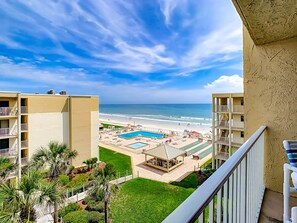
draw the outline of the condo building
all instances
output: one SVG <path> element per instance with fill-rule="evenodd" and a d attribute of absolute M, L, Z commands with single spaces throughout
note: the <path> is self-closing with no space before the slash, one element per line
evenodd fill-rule
<path fill-rule="evenodd" d="M 10 176 L 10 178 L 20 177 L 22 167 L 26 166 L 33 154 L 41 147 L 46 147 L 50 141 L 55 141 L 67 144 L 69 148 L 78 151 L 78 156 L 72 162 L 72 166 L 81 166 L 83 161 L 92 157 L 98 157 L 98 147 L 99 137 L 98 133 L 99 113 L 99 98 L 96 96 L 68 96 L 64 90 L 59 94 L 54 94 L 53 91 L 49 91 L 48 94 L 27 94 L 16 92 L 0 92 L 0 156 L 6 156 L 18 164 L 18 171 Z"/>
<path fill-rule="evenodd" d="M 213 138 L 212 142 L 213 150 L 213 167 L 217 169 L 224 162 L 243 144 L 244 140 L 244 100 L 243 93 L 223 93 L 219 94 L 213 94 L 212 97 L 212 130 Z"/>

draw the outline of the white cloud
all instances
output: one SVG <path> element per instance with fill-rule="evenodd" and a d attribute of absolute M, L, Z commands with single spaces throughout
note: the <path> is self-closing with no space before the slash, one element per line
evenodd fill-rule
<path fill-rule="evenodd" d="M 223 75 L 217 79 L 210 83 L 200 88 L 178 89 L 178 88 L 158 86 L 156 83 L 131 84 L 127 83 L 118 85 L 104 86 L 104 90 L 102 89 L 102 95 L 104 99 L 110 102 L 115 103 L 135 103 L 136 100 L 139 103 L 196 103 L 211 103 L 211 98 L 213 93 L 234 93 L 243 92 L 243 78 L 238 75 L 233 75 L 229 76 Z"/>
<path fill-rule="evenodd" d="M 215 93 L 223 93 L 227 92 L 228 93 L 243 92 L 243 78 L 238 75 L 234 75 L 230 76 L 222 75 L 217 79 L 203 87 L 210 92 Z"/>
<path fill-rule="evenodd" d="M 175 8 L 177 7 L 179 0 L 161 0 L 160 2 L 159 0 L 161 10 L 163 14 L 165 19 L 165 23 L 168 25 L 172 24 L 171 23 L 171 15 Z"/>
<path fill-rule="evenodd" d="M 192 49 L 187 52 L 181 63 L 181 65 L 185 67 L 202 66 L 212 61 L 215 62 L 214 60 L 221 61 L 227 61 L 232 59 L 232 54 L 242 51 L 242 37 L 241 26 L 234 31 L 234 25 L 230 24 L 223 28 L 215 30 L 208 34 L 202 37 L 198 38 Z"/>

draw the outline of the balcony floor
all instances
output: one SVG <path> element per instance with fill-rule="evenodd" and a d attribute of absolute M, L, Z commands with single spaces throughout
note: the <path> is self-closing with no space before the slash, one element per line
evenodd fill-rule
<path fill-rule="evenodd" d="M 259 223 L 276 223 L 283 222 L 283 194 L 266 189 L 261 209 Z M 297 206 L 297 198 L 295 197 L 290 197 L 290 207 Z"/>

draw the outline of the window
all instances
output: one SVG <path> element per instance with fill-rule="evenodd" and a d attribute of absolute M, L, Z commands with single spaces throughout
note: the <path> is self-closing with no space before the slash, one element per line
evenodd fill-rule
<path fill-rule="evenodd" d="M 241 115 L 241 122 L 244 122 L 244 117 L 245 116 Z"/>
<path fill-rule="evenodd" d="M 1 139 L 0 142 L 0 150 L 4 149 L 8 149 L 9 147 L 9 139 Z"/>
<path fill-rule="evenodd" d="M 244 132 L 241 132 L 240 136 L 241 134 L 241 138 L 244 138 Z"/>
<path fill-rule="evenodd" d="M 9 107 L 9 101 L 0 101 L 0 107 Z"/>
<path fill-rule="evenodd" d="M 242 97 L 241 102 L 242 107 L 244 104 L 244 99 Z"/>

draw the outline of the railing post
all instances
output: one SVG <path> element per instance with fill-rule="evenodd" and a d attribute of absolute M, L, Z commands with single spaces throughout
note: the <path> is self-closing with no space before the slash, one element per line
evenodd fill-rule
<path fill-rule="evenodd" d="M 289 221 L 290 221 L 289 206 L 289 200 L 290 180 L 290 171 L 287 167 L 288 164 L 284 164 L 284 183 L 283 187 L 284 205 L 284 214 L 283 219 L 284 217 L 284 222 Z"/>

